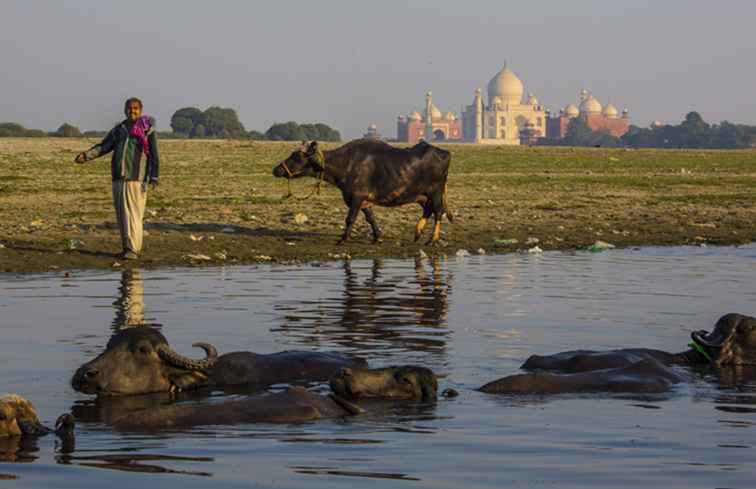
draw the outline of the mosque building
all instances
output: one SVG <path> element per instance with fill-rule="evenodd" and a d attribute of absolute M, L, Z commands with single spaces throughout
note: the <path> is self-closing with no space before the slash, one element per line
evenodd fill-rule
<path fill-rule="evenodd" d="M 464 110 L 462 115 L 464 132 L 464 139 L 472 142 L 509 145 L 518 145 L 524 143 L 530 143 L 546 135 L 546 113 L 536 97 L 531 92 L 523 102 L 524 87 L 522 81 L 505 65 L 489 82 L 487 87 L 488 103 L 483 100 L 481 88 L 476 89 L 473 103 Z"/>
<path fill-rule="evenodd" d="M 586 90 L 581 90 L 579 105 L 569 104 L 556 115 L 544 108 L 532 93 L 525 94 L 523 81 L 505 65 L 489 82 L 487 88 L 487 101 L 483 96 L 481 88 L 476 89 L 472 104 L 463 109 L 459 119 L 451 111 L 445 115 L 433 104 L 431 91 L 427 93 L 425 109 L 422 115 L 415 111 L 406 116 L 399 116 L 397 123 L 397 140 L 414 144 L 423 139 L 427 141 L 462 141 L 486 144 L 508 145 L 535 144 L 542 138 L 559 139 L 565 136 L 570 120 L 580 116 L 593 131 L 604 130 L 617 138 L 629 131 L 629 112 L 625 108 L 621 114 L 611 102 L 604 106 Z"/>
<path fill-rule="evenodd" d="M 561 110 L 558 115 L 550 115 L 547 119 L 547 128 L 546 137 L 550 139 L 561 139 L 566 135 L 570 120 L 580 116 L 589 128 L 594 131 L 606 131 L 614 137 L 620 137 L 628 131 L 630 126 L 628 109 L 624 109 L 621 115 L 616 107 L 610 103 L 602 107 L 601 103 L 591 94 L 584 88 L 580 93 L 579 107 L 571 103 Z"/>
<path fill-rule="evenodd" d="M 399 116 L 397 122 L 397 140 L 402 142 L 415 143 L 421 140 L 432 141 L 443 141 L 447 140 L 458 141 L 462 140 L 462 129 L 461 122 L 454 113 L 448 112 L 444 115 L 432 102 L 432 92 L 428 91 L 426 95 L 425 109 L 422 115 L 415 110 L 407 116 Z"/>

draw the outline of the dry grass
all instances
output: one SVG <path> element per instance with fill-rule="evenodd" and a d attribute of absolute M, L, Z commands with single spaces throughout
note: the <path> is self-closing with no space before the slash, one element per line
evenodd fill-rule
<path fill-rule="evenodd" d="M 620 246 L 650 244 L 742 243 L 756 240 L 756 151 L 683 151 L 497 147 L 465 145 L 447 145 L 453 155 L 449 185 L 450 203 L 458 222 L 444 225 L 444 245 L 434 252 L 451 253 L 460 248 L 503 252 L 523 248 L 528 237 L 537 238 L 542 249 L 569 249 L 585 247 L 600 239 Z M 408 256 L 423 247 L 412 243 L 412 233 L 420 208 L 416 206 L 377 210 L 377 217 L 387 235 L 382 244 L 371 245 L 368 226 L 360 219 L 348 247 L 335 246 L 346 212 L 338 190 L 328 186 L 323 195 L 306 201 L 284 200 L 285 182 L 273 178 L 270 169 L 297 145 L 291 143 L 161 140 L 162 165 L 160 190 L 149 194 L 146 246 L 141 262 L 148 266 L 199 263 L 279 261 L 328 259 L 347 252 L 353 257 Z M 52 139 L 0 139 L 0 244 L 0 272 L 44 271 L 52 268 L 111 267 L 119 247 L 110 194 L 109 156 L 80 166 L 72 163 L 74 156 L 94 140 Z M 295 182 L 295 193 L 304 194 L 310 191 L 313 180 Z M 516 238 L 519 244 L 495 248 L 496 238 Z M 291 217 L 301 211 L 310 221 L 298 226 Z M 188 259 L 189 254 L 210 256 L 210 261 Z"/>

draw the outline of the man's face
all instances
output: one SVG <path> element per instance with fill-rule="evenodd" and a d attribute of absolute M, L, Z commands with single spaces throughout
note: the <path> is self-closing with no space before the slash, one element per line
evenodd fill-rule
<path fill-rule="evenodd" d="M 138 102 L 130 102 L 126 109 L 126 116 L 130 121 L 135 122 L 138 120 L 141 115 L 142 109 Z"/>

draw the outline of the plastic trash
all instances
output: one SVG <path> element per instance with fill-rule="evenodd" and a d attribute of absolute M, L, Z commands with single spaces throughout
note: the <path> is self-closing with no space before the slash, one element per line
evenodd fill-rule
<path fill-rule="evenodd" d="M 589 251 L 594 252 L 599 252 L 615 248 L 615 245 L 602 241 L 598 240 L 600 241 L 597 241 L 589 247 L 588 248 Z"/>

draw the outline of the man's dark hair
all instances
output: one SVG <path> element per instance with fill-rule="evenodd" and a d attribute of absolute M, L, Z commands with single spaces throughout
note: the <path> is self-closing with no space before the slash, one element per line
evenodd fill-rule
<path fill-rule="evenodd" d="M 131 97 L 126 100 L 124 104 L 124 111 L 125 113 L 128 109 L 129 105 L 132 103 L 138 103 L 141 110 L 143 108 L 143 104 L 141 100 L 139 98 L 135 97 Z"/>

